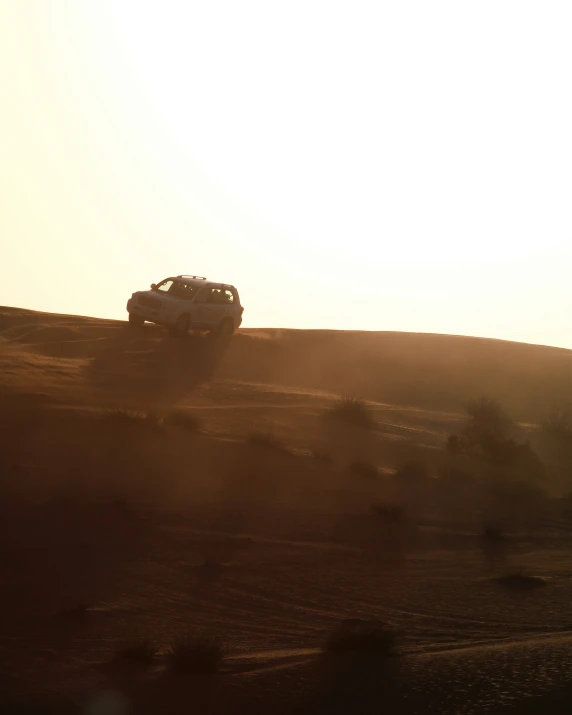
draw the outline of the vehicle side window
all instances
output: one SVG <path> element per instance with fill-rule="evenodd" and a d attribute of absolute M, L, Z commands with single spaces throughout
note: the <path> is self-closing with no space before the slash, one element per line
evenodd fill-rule
<path fill-rule="evenodd" d="M 193 299 L 196 293 L 196 287 L 192 285 L 184 284 L 180 284 L 180 292 L 177 296 L 181 298 L 189 301 Z"/>
<path fill-rule="evenodd" d="M 233 303 L 233 295 L 231 291 L 227 289 L 221 287 L 219 288 L 213 288 L 210 297 L 209 302 L 219 305 L 229 305 Z"/>
<path fill-rule="evenodd" d="M 195 287 L 179 281 L 169 281 L 170 285 L 167 291 L 170 295 L 180 299 L 191 300 L 194 296 L 195 291 Z M 161 286 L 160 291 L 165 289 Z"/>
<path fill-rule="evenodd" d="M 195 302 L 198 303 L 205 303 L 210 302 L 210 298 L 212 290 L 210 287 L 204 287 L 200 289 Z"/>
<path fill-rule="evenodd" d="M 234 296 L 231 290 L 220 287 L 209 287 L 211 286 L 201 288 L 197 296 L 196 301 L 198 303 L 206 303 L 218 305 L 231 305 L 234 301 Z"/>
<path fill-rule="evenodd" d="M 186 288 L 186 292 L 185 297 L 187 300 L 192 300 L 195 296 L 197 294 L 197 290 L 196 286 L 190 285 L 189 284 Z"/>
<path fill-rule="evenodd" d="M 171 289 L 174 283 L 172 280 L 166 280 L 157 285 L 157 291 L 164 293 L 171 293 L 172 291 Z"/>
<path fill-rule="evenodd" d="M 179 298 L 183 298 L 185 294 L 185 286 L 177 281 L 174 281 L 169 289 L 169 294 Z"/>

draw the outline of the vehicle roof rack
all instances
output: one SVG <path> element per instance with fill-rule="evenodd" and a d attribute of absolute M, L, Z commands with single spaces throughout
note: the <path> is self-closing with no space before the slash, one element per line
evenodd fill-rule
<path fill-rule="evenodd" d="M 181 278 L 187 278 L 201 280 L 207 280 L 206 277 L 193 275 L 182 274 L 176 277 Z"/>

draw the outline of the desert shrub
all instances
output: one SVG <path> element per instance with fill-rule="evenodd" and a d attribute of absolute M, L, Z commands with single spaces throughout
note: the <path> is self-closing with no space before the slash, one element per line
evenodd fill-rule
<path fill-rule="evenodd" d="M 373 654 L 380 656 L 388 656 L 396 654 L 397 638 L 397 631 L 382 622 L 359 619 L 345 619 L 337 626 L 327 638 L 324 649 L 329 652 L 357 652 Z"/>
<path fill-rule="evenodd" d="M 184 636 L 172 646 L 168 658 L 170 670 L 175 673 L 186 674 L 202 674 L 213 673 L 217 671 L 225 654 L 225 646 L 218 640 L 204 636 Z"/>
<path fill-rule="evenodd" d="M 377 478 L 379 475 L 379 471 L 377 467 L 369 462 L 359 460 L 353 462 L 349 465 L 349 469 L 352 474 L 359 477 L 368 479 Z"/>
<path fill-rule="evenodd" d="M 500 526 L 493 524 L 485 524 L 480 537 L 480 543 L 483 556 L 488 567 L 493 569 L 500 565 L 506 568 L 509 540 Z"/>
<path fill-rule="evenodd" d="M 482 433 L 476 436 L 472 432 L 460 436 L 459 452 L 482 460 L 493 466 L 517 470 L 524 475 L 536 478 L 542 477 L 544 473 L 542 462 L 532 447 L 529 441 L 518 443 L 513 439 L 506 439 L 498 437 L 491 433 Z"/>
<path fill-rule="evenodd" d="M 317 449 L 311 449 L 311 456 L 316 459 L 320 461 L 326 462 L 328 463 L 332 461 L 332 456 L 331 452 L 327 450 Z"/>
<path fill-rule="evenodd" d="M 466 409 L 470 419 L 474 427 L 492 432 L 499 435 L 504 435 L 514 425 L 511 419 L 505 412 L 498 401 L 484 397 L 468 402 Z"/>
<path fill-rule="evenodd" d="M 395 475 L 397 480 L 412 482 L 418 482 L 427 479 L 429 475 L 429 470 L 427 464 L 421 460 L 413 460 L 405 463 L 398 468 Z"/>
<path fill-rule="evenodd" d="M 58 617 L 63 620 L 78 621 L 84 620 L 87 616 L 89 611 L 90 606 L 85 603 L 81 602 L 69 607 L 65 608 L 58 613 Z"/>
<path fill-rule="evenodd" d="M 402 504 L 393 502 L 388 502 L 377 502 L 372 507 L 372 512 L 385 521 L 399 524 L 405 521 L 407 517 L 406 507 Z"/>
<path fill-rule="evenodd" d="M 451 434 L 447 437 L 446 444 L 446 448 L 449 453 L 454 454 L 461 454 L 464 450 L 464 443 L 460 435 L 455 434 Z"/>
<path fill-rule="evenodd" d="M 517 572 L 515 573 L 507 574 L 493 579 L 497 584 L 509 590 L 517 592 L 525 592 L 534 590 L 546 586 L 548 581 L 542 577 L 526 575 L 521 572 Z"/>
<path fill-rule="evenodd" d="M 123 496 L 118 496 L 113 498 L 111 502 L 114 508 L 121 512 L 126 513 L 132 513 L 132 506 L 127 498 Z"/>
<path fill-rule="evenodd" d="M 451 488 L 463 488 L 474 483 L 474 474 L 471 472 L 455 466 L 447 465 L 440 470 L 439 481 Z"/>
<path fill-rule="evenodd" d="M 541 487 L 532 483 L 520 480 L 495 479 L 493 475 L 488 484 L 489 493 L 493 496 L 509 505 L 518 506 L 532 505 L 538 507 L 547 496 Z"/>
<path fill-rule="evenodd" d="M 458 434 L 449 435 L 446 445 L 447 451 L 455 455 L 464 454 L 495 467 L 513 470 L 526 477 L 537 479 L 542 478 L 544 474 L 543 464 L 529 442 L 520 443 L 508 435 L 514 424 L 496 401 L 484 398 L 468 404 L 469 421 Z"/>
<path fill-rule="evenodd" d="M 541 426 L 544 433 L 559 440 L 572 443 L 572 403 L 566 403 L 566 404 L 554 407 L 548 415 L 541 421 Z"/>
<path fill-rule="evenodd" d="M 119 650 L 117 654 L 120 658 L 144 665 L 152 663 L 158 654 L 158 646 L 152 641 L 148 639 L 141 639 L 129 644 Z"/>
<path fill-rule="evenodd" d="M 490 442 L 486 444 L 485 455 L 491 463 L 499 466 L 512 467 L 524 473 L 528 473 L 533 476 L 542 476 L 543 470 L 542 462 L 533 449 L 529 441 L 522 443 L 518 443 L 511 439 L 496 443 Z"/>
<path fill-rule="evenodd" d="M 270 432 L 252 432 L 248 434 L 247 439 L 248 443 L 255 446 L 282 452 L 289 452 L 288 448 L 277 436 Z"/>
<path fill-rule="evenodd" d="M 394 500 L 407 504 L 408 511 L 418 517 L 427 510 L 429 502 L 429 496 L 434 480 L 429 480 L 429 469 L 425 462 L 421 460 L 411 460 L 401 465 L 388 482 L 391 486 L 391 493 Z"/>
<path fill-rule="evenodd" d="M 164 416 L 163 420 L 166 425 L 174 427 L 191 432 L 196 432 L 200 431 L 202 424 L 201 419 L 189 410 L 179 409 L 168 413 Z"/>
<path fill-rule="evenodd" d="M 463 520 L 473 515 L 478 507 L 476 495 L 482 491 L 479 487 L 479 477 L 475 477 L 475 473 L 453 465 L 446 464 L 439 469 L 437 477 L 430 482 L 430 496 L 433 505 L 447 521 L 459 519 Z"/>
<path fill-rule="evenodd" d="M 370 409 L 365 401 L 358 398 L 345 396 L 336 402 L 327 412 L 327 416 L 336 420 L 342 422 L 366 429 L 374 429 L 376 425 Z"/>
<path fill-rule="evenodd" d="M 553 408 L 549 414 L 541 421 L 541 433 L 539 443 L 541 453 L 548 463 L 550 472 L 554 478 L 554 484 L 564 492 L 568 491 L 570 487 L 570 478 L 572 474 L 572 401 Z"/>
<path fill-rule="evenodd" d="M 485 513 L 495 520 L 499 520 L 515 529 L 525 528 L 529 531 L 539 527 L 546 515 L 547 503 L 547 496 L 542 487 L 528 481 L 509 479 L 505 475 L 492 472 L 485 481 L 482 496 Z"/>
<path fill-rule="evenodd" d="M 507 445 L 515 443 L 507 437 L 507 433 L 512 427 L 512 421 L 497 401 L 487 398 L 481 398 L 471 402 L 467 405 L 468 421 L 459 434 L 453 434 L 448 437 L 447 447 L 450 452 L 457 453 L 467 453 L 476 456 L 482 456 L 494 462 L 504 450 L 508 451 Z"/>
<path fill-rule="evenodd" d="M 158 428 L 162 425 L 162 420 L 161 416 L 153 412 L 147 412 L 125 408 L 115 408 L 105 413 L 104 418 L 109 421 L 118 425 L 123 425 L 131 427 L 141 426 L 142 427 Z"/>

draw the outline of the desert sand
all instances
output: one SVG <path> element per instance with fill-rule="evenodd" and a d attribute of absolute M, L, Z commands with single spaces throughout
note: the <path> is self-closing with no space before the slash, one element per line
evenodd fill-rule
<path fill-rule="evenodd" d="M 0 704 L 6 713 L 383 713 L 569 712 L 572 697 L 569 655 L 572 644 L 572 505 L 566 497 L 566 476 L 548 467 L 538 496 L 474 504 L 474 492 L 444 484 L 442 475 L 451 465 L 445 442 L 466 423 L 465 403 L 482 395 L 498 400 L 515 421 L 515 431 L 550 462 L 539 424 L 553 406 L 572 397 L 572 350 L 473 338 L 419 334 L 242 329 L 226 344 L 207 334 L 177 340 L 156 325 L 130 329 L 125 322 L 0 308 L 0 468 L 2 476 L 0 631 Z M 345 619 L 382 622 L 398 633 L 398 647 L 392 655 L 323 651 L 328 635 Z M 226 656 L 212 675 L 177 675 L 169 672 L 169 650 L 183 635 L 203 634 L 224 644 Z M 328 418 L 329 411 L 344 394 L 363 399 L 376 427 L 365 429 Z M 483 559 L 481 534 L 489 507 L 506 535 L 506 558 L 494 565 Z M 157 656 L 145 667 L 117 657 L 123 647 L 146 638 L 157 645 Z M 426 466 L 422 487 L 399 484 L 394 473 L 411 460 Z M 407 527 L 374 513 L 374 504 L 403 503 Z M 516 573 L 532 576 L 530 588 L 513 588 L 499 578 Z M 168 417 L 182 409 L 189 424 L 175 425 Z"/>

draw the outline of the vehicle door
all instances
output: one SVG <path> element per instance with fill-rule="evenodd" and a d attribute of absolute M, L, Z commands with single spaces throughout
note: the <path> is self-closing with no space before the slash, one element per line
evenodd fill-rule
<path fill-rule="evenodd" d="M 209 285 L 201 287 L 193 303 L 192 318 L 192 323 L 195 327 L 206 328 L 211 327 L 214 318 L 213 313 L 215 305 L 212 298 L 213 294 L 213 289 L 219 288 L 210 284 Z"/>
<path fill-rule="evenodd" d="M 222 286 L 220 296 L 221 312 L 218 325 L 226 318 L 232 318 L 235 328 L 239 326 L 239 319 L 239 304 L 238 297 L 235 290 L 234 290 L 229 286 Z"/>
<path fill-rule="evenodd" d="M 177 307 L 177 318 L 183 314 L 188 314 L 191 319 L 191 324 L 193 321 L 193 307 L 194 309 L 193 301 L 197 293 L 197 289 L 194 285 L 180 281 L 173 297 L 175 298 Z"/>
<path fill-rule="evenodd" d="M 211 329 L 215 329 L 219 327 L 228 311 L 226 300 L 225 286 L 221 285 L 213 285 L 208 304 L 208 316 L 207 314 L 208 326 Z"/>
<path fill-rule="evenodd" d="M 141 303 L 145 308 L 145 313 L 148 319 L 159 323 L 163 323 L 167 312 L 168 294 L 173 283 L 173 279 L 165 279 L 153 288 L 152 292 L 146 293 L 139 299 Z"/>
<path fill-rule="evenodd" d="M 219 327 L 226 317 L 232 317 L 233 302 L 234 298 L 230 289 L 226 285 L 213 285 L 211 295 L 209 301 L 210 311 L 208 316 L 209 324 L 209 328 L 215 329 Z"/>
<path fill-rule="evenodd" d="M 186 287 L 183 283 L 172 279 L 168 279 L 159 284 L 156 289 L 157 293 L 161 298 L 161 305 L 159 322 L 169 325 L 174 325 L 179 317 L 189 305 L 187 300 L 185 299 Z"/>

